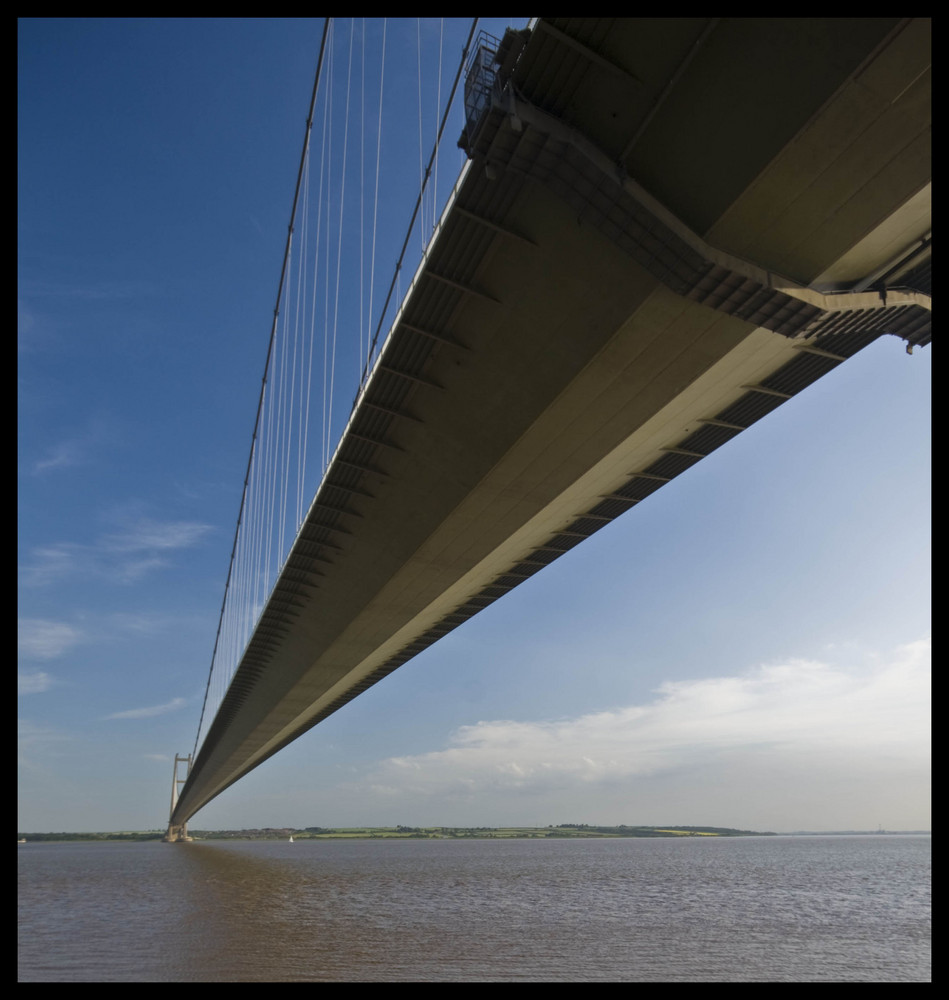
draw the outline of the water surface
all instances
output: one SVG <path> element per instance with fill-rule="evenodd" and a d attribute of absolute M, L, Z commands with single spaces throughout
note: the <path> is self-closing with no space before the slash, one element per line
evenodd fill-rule
<path fill-rule="evenodd" d="M 384 840 L 267 842 L 20 844 L 19 981 L 175 982 L 456 981 L 600 981 L 917 982 L 930 980 L 930 837 L 866 836 L 854 837 L 701 838 L 590 840 Z"/>

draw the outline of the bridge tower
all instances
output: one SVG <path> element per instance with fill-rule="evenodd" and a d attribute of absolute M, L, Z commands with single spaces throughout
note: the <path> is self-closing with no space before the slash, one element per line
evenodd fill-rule
<path fill-rule="evenodd" d="M 185 757 L 176 755 L 174 765 L 169 824 L 163 842 L 171 843 L 191 841 L 192 840 L 187 831 L 187 823 L 175 824 L 171 822 L 177 804 L 179 792 L 179 786 L 185 783 L 190 772 L 192 761 L 192 754 Z M 188 765 L 183 776 L 179 779 L 178 770 L 180 763 Z"/>

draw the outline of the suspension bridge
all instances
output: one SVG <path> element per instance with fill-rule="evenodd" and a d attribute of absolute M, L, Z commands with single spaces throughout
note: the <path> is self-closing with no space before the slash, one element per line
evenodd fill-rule
<path fill-rule="evenodd" d="M 353 333 L 339 334 L 340 288 L 363 282 L 364 243 L 356 270 L 343 264 L 343 203 L 322 194 L 348 177 L 327 152 L 331 59 L 348 66 L 345 104 L 350 106 L 355 29 L 326 22 L 243 497 L 205 702 L 194 751 L 177 759 L 167 840 L 186 839 L 188 818 L 240 778 L 398 667 L 606 526 L 879 337 L 895 334 L 912 350 L 930 341 L 930 26 L 927 19 L 550 18 L 492 37 L 471 28 L 453 79 L 439 57 L 434 151 L 425 159 L 419 69 L 419 198 L 388 293 L 360 292 Z M 353 402 L 340 425 L 334 359 L 359 341 Z M 442 205 L 436 193 L 442 150 L 458 142 L 466 161 Z M 367 217 L 379 211 L 378 178 L 361 155 L 357 187 L 375 192 Z M 418 240 L 420 261 L 405 289 L 400 285 L 410 237 Z M 454 94 L 465 119 L 441 144 Z M 310 386 L 321 379 L 322 403 L 311 402 Z M 307 236 L 308 217 L 325 224 Z M 312 152 L 321 127 L 323 154 Z"/>

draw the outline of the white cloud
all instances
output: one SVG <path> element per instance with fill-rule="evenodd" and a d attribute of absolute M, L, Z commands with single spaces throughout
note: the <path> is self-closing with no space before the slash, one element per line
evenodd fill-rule
<path fill-rule="evenodd" d="M 133 613 L 126 612 L 110 614 L 106 620 L 107 628 L 111 631 L 141 635 L 155 635 L 172 628 L 177 629 L 181 627 L 180 620 L 153 613 Z"/>
<path fill-rule="evenodd" d="M 49 674 L 42 672 L 31 673 L 33 674 L 18 673 L 18 694 L 21 695 L 40 693 L 49 689 L 52 685 L 53 681 Z"/>
<path fill-rule="evenodd" d="M 117 561 L 112 564 L 112 579 L 118 582 L 127 583 L 133 583 L 139 580 L 152 571 L 160 569 L 169 565 L 169 560 L 158 557 L 148 557 L 146 558 Z"/>
<path fill-rule="evenodd" d="M 21 619 L 18 623 L 18 647 L 20 656 L 25 659 L 42 660 L 54 659 L 64 654 L 85 639 L 84 633 L 75 627 L 62 622 L 40 619 Z"/>
<path fill-rule="evenodd" d="M 636 792 L 684 783 L 706 823 L 715 800 L 754 798 L 779 810 L 782 798 L 801 796 L 801 808 L 813 812 L 832 803 L 822 797 L 873 789 L 872 826 L 886 821 L 887 796 L 900 796 L 899 784 L 925 785 L 929 755 L 928 741 L 930 644 L 928 640 L 905 646 L 888 657 L 870 657 L 860 669 L 804 659 L 762 666 L 743 675 L 666 683 L 652 702 L 569 719 L 542 722 L 484 721 L 459 729 L 448 747 L 428 753 L 383 760 L 369 780 L 374 794 L 425 803 L 481 799 L 485 804 L 492 795 L 555 800 L 572 816 L 571 802 L 610 802 Z M 614 823 L 627 820 L 614 812 Z"/>
<path fill-rule="evenodd" d="M 40 587 L 54 584 L 75 574 L 82 563 L 83 547 L 65 543 L 36 547 L 32 553 L 32 562 L 20 568 L 20 577 L 22 585 L 30 587 Z"/>
<path fill-rule="evenodd" d="M 182 698 L 176 698 L 168 702 L 160 705 L 128 710 L 111 714 L 105 717 L 106 720 L 133 719 L 152 717 L 168 713 L 176 710 L 182 707 L 186 704 L 186 700 Z"/>
<path fill-rule="evenodd" d="M 120 552 L 148 552 L 191 547 L 201 540 L 212 528 L 208 525 L 191 522 L 159 522 L 148 519 L 142 519 L 120 533 L 108 536 L 103 539 L 104 546 L 111 551 Z"/>
<path fill-rule="evenodd" d="M 26 586 L 44 586 L 59 583 L 78 574 L 93 575 L 125 583 L 137 581 L 150 572 L 168 565 L 168 553 L 195 546 L 214 529 L 209 525 L 193 522 L 159 522 L 148 519 L 142 519 L 117 533 L 105 535 L 92 545 L 62 543 L 39 547 L 33 550 L 31 563 L 21 567 L 21 582 Z"/>
<path fill-rule="evenodd" d="M 84 647 L 107 645 L 131 637 L 150 637 L 180 630 L 190 623 L 188 619 L 153 613 L 115 613 L 82 615 L 82 628 L 59 620 L 22 618 L 18 622 L 18 648 L 21 661 L 50 661 L 63 656 L 82 643 Z"/>
<path fill-rule="evenodd" d="M 81 427 L 70 426 L 70 436 L 48 448 L 44 456 L 33 463 L 32 474 L 39 475 L 87 464 L 93 454 L 112 442 L 116 436 L 116 430 L 111 421 L 101 416 L 91 416 Z"/>
<path fill-rule="evenodd" d="M 73 440 L 63 442 L 49 449 L 45 457 L 36 461 L 33 466 L 34 475 L 65 468 L 75 467 L 84 463 L 86 452 L 86 448 L 82 442 Z"/>

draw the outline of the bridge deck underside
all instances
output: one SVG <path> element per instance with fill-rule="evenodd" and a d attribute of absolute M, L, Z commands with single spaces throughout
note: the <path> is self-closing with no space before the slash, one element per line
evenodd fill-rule
<path fill-rule="evenodd" d="M 548 19 L 536 25 L 515 67 L 511 90 L 523 104 L 497 105 L 466 138 L 472 160 L 399 315 L 179 800 L 174 819 L 180 823 L 238 778 L 404 662 L 619 516 L 884 332 L 918 343 L 928 341 L 928 310 L 910 295 L 868 305 L 868 296 L 841 297 L 839 307 L 793 289 L 856 282 L 928 236 L 928 52 L 917 21 L 834 20 L 818 54 L 810 19 L 789 19 L 782 35 L 764 21 Z M 734 92 L 741 79 L 758 91 L 754 121 L 747 120 L 752 95 Z M 643 188 L 603 164 L 621 164 Z M 729 253 L 751 258 L 757 265 L 729 264 Z M 703 256 L 704 239 L 725 252 Z"/>

